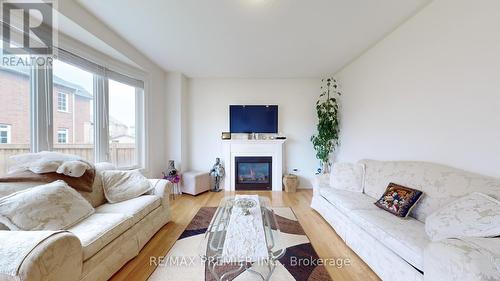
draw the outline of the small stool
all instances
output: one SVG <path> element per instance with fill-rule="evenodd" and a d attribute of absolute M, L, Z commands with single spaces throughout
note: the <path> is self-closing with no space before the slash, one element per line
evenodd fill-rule
<path fill-rule="evenodd" d="M 181 188 L 183 193 L 185 193 L 193 195 L 197 195 L 203 192 L 210 190 L 210 177 L 208 172 L 192 171 L 187 172 L 183 173 L 182 180 L 182 184 Z"/>

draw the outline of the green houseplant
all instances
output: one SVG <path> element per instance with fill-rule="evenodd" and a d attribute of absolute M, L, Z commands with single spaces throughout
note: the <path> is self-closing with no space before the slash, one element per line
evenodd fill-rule
<path fill-rule="evenodd" d="M 338 90 L 338 82 L 333 78 L 326 78 L 321 80 L 322 84 L 321 89 L 321 93 L 317 102 L 316 103 L 316 109 L 318 120 L 317 129 L 317 133 L 310 138 L 316 152 L 317 159 L 321 161 L 322 173 L 329 173 L 330 159 L 331 154 L 336 148 L 338 144 L 339 134 L 338 102 L 336 98 L 342 94 Z"/>

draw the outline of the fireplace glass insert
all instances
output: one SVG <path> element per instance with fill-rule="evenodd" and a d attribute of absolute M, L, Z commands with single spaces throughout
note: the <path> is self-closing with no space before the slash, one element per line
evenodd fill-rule
<path fill-rule="evenodd" d="M 236 190 L 272 190 L 272 157 L 236 157 L 235 160 L 236 175 L 235 180 L 235 186 Z"/>

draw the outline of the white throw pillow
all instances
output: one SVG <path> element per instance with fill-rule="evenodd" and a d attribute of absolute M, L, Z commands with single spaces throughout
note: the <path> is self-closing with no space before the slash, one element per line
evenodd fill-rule
<path fill-rule="evenodd" d="M 153 188 L 148 179 L 143 176 L 138 170 L 131 171 L 107 170 L 101 172 L 105 198 L 111 203 L 116 203 L 132 199 L 144 194 L 151 190 Z"/>
<path fill-rule="evenodd" d="M 500 235 L 500 201 L 482 193 L 474 192 L 452 202 L 428 216 L 425 221 L 425 229 L 427 234 L 432 241 L 436 241 L 448 238 L 473 237 L 494 237 Z"/>
<path fill-rule="evenodd" d="M 14 193 L 0 199 L 0 221 L 11 230 L 62 230 L 67 229 L 81 221 L 94 213 L 94 209 L 79 193 L 69 186 L 62 180 L 58 180 L 48 184 L 41 185 Z"/>
<path fill-rule="evenodd" d="M 332 188 L 350 191 L 359 192 L 363 192 L 364 165 L 357 163 L 335 163 L 333 166 L 330 177 L 330 185 Z"/>

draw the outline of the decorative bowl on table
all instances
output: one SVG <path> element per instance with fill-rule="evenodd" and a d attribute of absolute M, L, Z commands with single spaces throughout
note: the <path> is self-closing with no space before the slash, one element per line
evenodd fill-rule
<path fill-rule="evenodd" d="M 250 209 L 256 206 L 257 204 L 257 203 L 254 199 L 246 198 L 243 198 L 235 200 L 235 206 L 241 209 L 243 214 L 244 215 L 246 216 L 250 214 Z"/>

